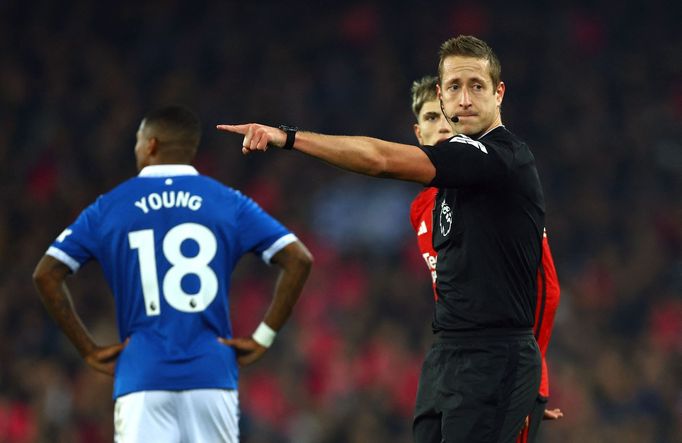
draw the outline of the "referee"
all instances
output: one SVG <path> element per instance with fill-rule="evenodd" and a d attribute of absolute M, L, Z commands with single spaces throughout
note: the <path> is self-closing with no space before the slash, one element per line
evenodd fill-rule
<path fill-rule="evenodd" d="M 244 135 L 242 150 L 245 154 L 273 147 L 297 150 L 342 168 L 367 175 L 418 182 L 438 189 L 433 214 L 433 247 L 437 253 L 436 288 L 438 297 L 433 316 L 434 344 L 426 356 L 420 379 L 413 428 L 416 443 L 465 442 L 514 442 L 533 406 L 540 385 L 541 357 L 532 331 L 536 301 L 536 275 L 541 257 L 541 242 L 544 224 L 544 199 L 533 155 L 525 143 L 501 124 L 501 106 L 505 92 L 498 58 L 486 43 L 472 36 L 459 36 L 443 43 L 440 50 L 438 95 L 443 113 L 450 122 L 456 136 L 433 147 L 421 148 L 367 137 L 331 136 L 299 131 L 290 127 L 275 128 L 257 124 L 219 125 L 218 129 Z"/>

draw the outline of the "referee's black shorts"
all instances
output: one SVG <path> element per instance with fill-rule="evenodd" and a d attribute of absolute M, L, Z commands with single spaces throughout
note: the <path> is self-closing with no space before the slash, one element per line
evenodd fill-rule
<path fill-rule="evenodd" d="M 436 341 L 426 356 L 420 378 L 413 427 L 415 443 L 437 443 L 514 442 L 537 398 L 541 375 L 541 355 L 531 329 L 527 330 L 496 331 L 492 333 L 451 333 L 444 331 L 437 334 Z"/>

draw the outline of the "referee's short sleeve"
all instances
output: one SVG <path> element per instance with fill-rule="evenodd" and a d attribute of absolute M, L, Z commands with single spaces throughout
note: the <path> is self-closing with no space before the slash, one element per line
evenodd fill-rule
<path fill-rule="evenodd" d="M 472 139 L 464 135 L 458 135 L 447 141 L 431 147 L 421 147 L 436 168 L 436 174 L 429 186 L 449 188 L 467 187 L 479 185 L 483 186 L 499 184 L 505 177 L 507 172 L 507 164 L 492 144 Z"/>

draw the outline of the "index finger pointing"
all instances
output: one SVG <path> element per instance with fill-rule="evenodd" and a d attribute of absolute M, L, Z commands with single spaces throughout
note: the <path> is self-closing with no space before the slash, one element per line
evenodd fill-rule
<path fill-rule="evenodd" d="M 249 126 L 248 124 L 238 125 L 230 125 L 220 124 L 215 126 L 217 129 L 222 131 L 236 133 L 244 135 L 248 130 Z"/>

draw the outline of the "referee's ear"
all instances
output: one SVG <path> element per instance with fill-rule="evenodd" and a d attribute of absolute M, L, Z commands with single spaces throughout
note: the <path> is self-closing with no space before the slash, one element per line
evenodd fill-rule
<path fill-rule="evenodd" d="M 496 99 L 498 108 L 499 106 L 500 108 L 505 94 L 506 86 L 504 82 L 500 81 L 495 90 Z"/>

